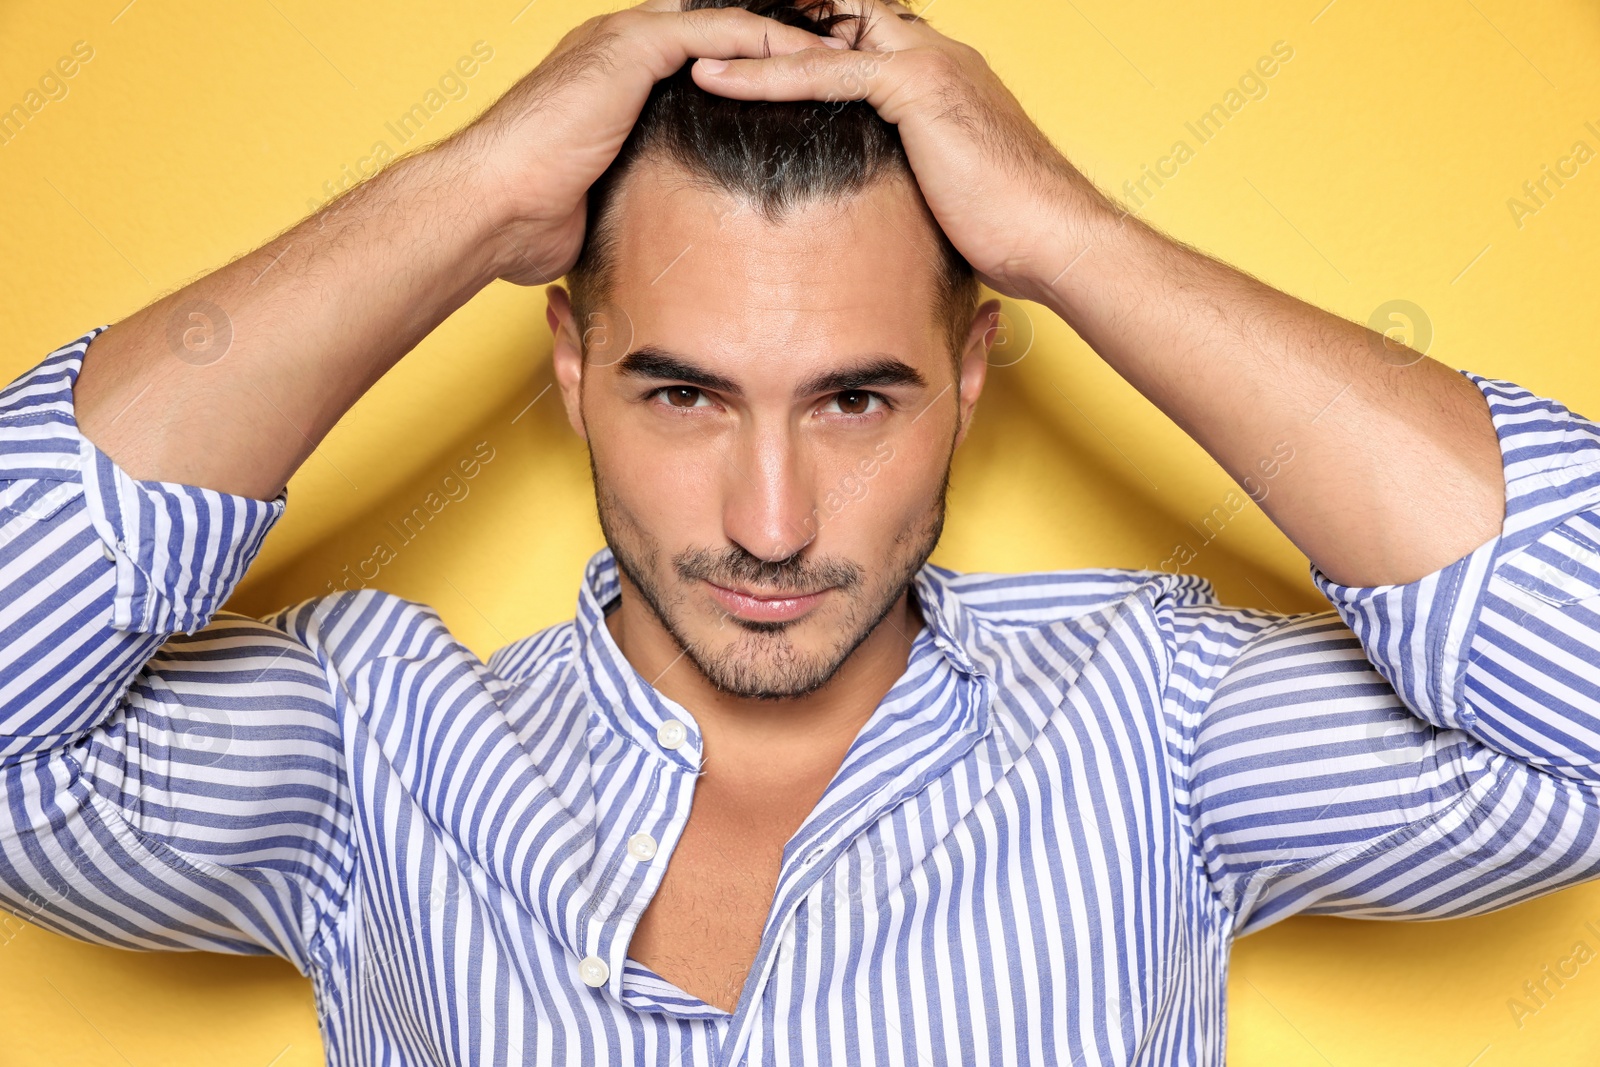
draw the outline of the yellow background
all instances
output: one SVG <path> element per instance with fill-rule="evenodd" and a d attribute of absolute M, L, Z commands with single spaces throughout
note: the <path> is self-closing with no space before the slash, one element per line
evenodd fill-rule
<path fill-rule="evenodd" d="M 1595 235 L 1600 234 L 1600 162 L 1591 162 L 1519 226 L 1506 202 L 1580 141 L 1600 145 L 1600 13 L 1580 0 L 1525 5 L 1509 0 L 1348 0 L 1208 5 L 1100 0 L 933 0 L 933 22 L 981 48 L 1044 127 L 1081 167 L 1114 192 L 1184 139 L 1197 151 L 1141 210 L 1155 224 L 1292 292 L 1362 322 L 1390 299 L 1424 308 L 1438 358 L 1558 396 L 1580 411 L 1600 411 Z M 400 147 L 386 124 L 420 100 L 477 40 L 494 55 L 428 122 L 422 140 L 454 130 L 536 63 L 565 29 L 604 6 L 585 0 L 496 0 L 471 3 L 145 0 L 23 5 L 0 4 L 0 109 L 18 102 L 80 40 L 95 54 L 0 152 L 0 371 L 8 379 L 95 324 L 114 321 L 295 222 L 381 140 Z M 497 283 L 448 321 L 346 417 L 291 484 L 289 511 L 231 606 L 257 612 L 324 591 L 480 441 L 496 458 L 376 580 L 383 587 L 433 604 L 479 653 L 571 614 L 581 564 L 599 543 L 584 459 L 552 396 L 540 294 Z M 1238 491 L 1205 456 L 1045 311 L 1011 303 L 1004 355 L 955 476 L 950 526 L 936 560 L 965 570 L 1160 565 L 1184 542 L 1227 602 L 1292 611 L 1320 606 L 1301 557 L 1251 505 L 1208 545 L 1193 525 Z M 1507 1002 L 1582 941 L 1600 950 L 1600 889 L 1582 888 L 1479 919 L 1422 925 L 1296 919 L 1238 944 L 1230 989 L 1230 1062 L 1240 1065 L 1492 1065 L 1594 1062 L 1600 1045 L 1600 966 L 1586 966 L 1519 1025 Z M 134 954 L 76 944 L 11 920 L 0 922 L 0 1064 L 164 1064 L 292 1067 L 322 1062 L 308 984 L 280 961 Z M 1208 144 L 1184 130 L 1280 40 L 1295 54 Z"/>

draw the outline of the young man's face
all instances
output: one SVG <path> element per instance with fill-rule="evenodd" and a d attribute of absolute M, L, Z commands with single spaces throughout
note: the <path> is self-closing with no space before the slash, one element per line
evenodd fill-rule
<path fill-rule="evenodd" d="M 957 368 L 936 294 L 938 253 L 930 215 L 908 183 L 888 180 L 839 202 L 798 208 L 777 224 L 667 166 L 646 162 L 635 166 L 618 191 L 613 279 L 604 307 L 575 322 L 562 292 L 552 291 L 556 369 L 572 423 L 590 446 L 601 525 L 623 573 L 625 598 L 637 595 L 705 677 L 725 692 L 747 697 L 791 698 L 820 688 L 878 625 L 893 625 L 912 577 L 938 542 L 950 462 L 983 383 L 992 303 L 979 310 Z"/>

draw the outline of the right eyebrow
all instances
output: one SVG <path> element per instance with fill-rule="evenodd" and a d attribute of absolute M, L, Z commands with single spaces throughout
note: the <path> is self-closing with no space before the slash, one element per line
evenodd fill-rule
<path fill-rule="evenodd" d="M 678 381 L 693 386 L 733 396 L 741 395 L 742 391 L 732 379 L 698 366 L 688 358 L 653 345 L 644 345 L 625 356 L 615 365 L 620 373 L 637 378 Z"/>

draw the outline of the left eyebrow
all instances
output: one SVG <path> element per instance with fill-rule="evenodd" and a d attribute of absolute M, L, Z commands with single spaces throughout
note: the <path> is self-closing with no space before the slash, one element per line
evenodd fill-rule
<path fill-rule="evenodd" d="M 922 386 L 926 384 L 922 375 L 915 369 L 901 360 L 891 357 L 883 357 L 848 368 L 826 372 L 800 383 L 795 390 L 795 396 L 800 397 L 892 386 Z"/>

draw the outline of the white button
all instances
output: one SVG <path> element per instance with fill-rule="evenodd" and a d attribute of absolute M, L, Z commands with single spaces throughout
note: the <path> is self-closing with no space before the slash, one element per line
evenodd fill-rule
<path fill-rule="evenodd" d="M 595 956 L 585 957 L 579 966 L 579 975 L 588 986 L 597 988 L 605 985 L 609 976 L 609 968 L 603 960 Z"/>
<path fill-rule="evenodd" d="M 114 552 L 109 545 L 102 541 L 101 544 L 104 558 L 109 561 L 115 561 L 116 557 Z"/>
<path fill-rule="evenodd" d="M 687 740 L 688 732 L 684 724 L 676 720 L 669 720 L 658 726 L 657 739 L 662 746 L 670 750 L 676 750 Z"/>
<path fill-rule="evenodd" d="M 640 832 L 630 837 L 627 846 L 629 854 L 636 859 L 642 861 L 647 861 L 653 858 L 657 851 L 657 842 L 650 834 Z"/>

